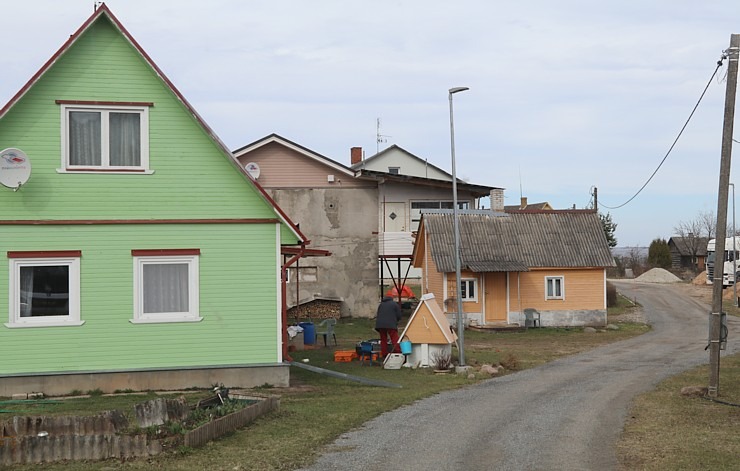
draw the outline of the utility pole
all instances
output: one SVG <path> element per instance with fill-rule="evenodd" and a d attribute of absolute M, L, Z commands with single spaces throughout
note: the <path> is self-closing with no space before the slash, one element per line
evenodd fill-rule
<path fill-rule="evenodd" d="M 717 214 L 717 235 L 715 249 L 715 267 L 722 267 L 724 260 L 725 245 L 727 228 L 727 214 L 730 171 L 735 101 L 738 75 L 738 60 L 740 56 L 740 34 L 731 34 L 730 46 L 727 51 L 728 67 L 721 153 Z M 721 330 L 723 269 L 714 269 L 712 311 L 709 318 L 709 329 L 710 371 L 708 393 L 709 397 L 717 397 L 719 392 L 720 344 Z"/>

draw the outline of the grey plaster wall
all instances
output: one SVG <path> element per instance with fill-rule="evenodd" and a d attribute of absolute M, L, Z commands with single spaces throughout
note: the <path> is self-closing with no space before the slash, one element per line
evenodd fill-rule
<path fill-rule="evenodd" d="M 317 280 L 313 282 L 291 280 L 287 289 L 288 306 L 295 306 L 297 297 L 301 302 L 319 297 L 342 299 L 342 317 L 374 317 L 379 299 L 378 260 L 378 188 L 340 188 L 315 189 L 276 189 L 268 190 L 273 198 L 311 241 L 308 248 L 332 251 L 331 257 L 310 257 L 299 260 L 300 267 L 317 267 Z"/>
<path fill-rule="evenodd" d="M 578 310 L 548 311 L 540 310 L 540 315 L 541 325 L 547 327 L 605 327 L 607 324 L 607 310 Z M 525 318 L 523 313 L 511 313 L 512 317 L 517 315 L 518 321 L 521 325 L 525 325 Z"/>

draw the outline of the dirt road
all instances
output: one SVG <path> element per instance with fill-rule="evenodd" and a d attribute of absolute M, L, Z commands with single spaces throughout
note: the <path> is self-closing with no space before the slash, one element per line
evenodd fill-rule
<path fill-rule="evenodd" d="M 637 299 L 643 306 L 645 317 L 654 327 L 648 334 L 553 362 L 537 368 L 490 380 L 472 387 L 444 393 L 385 414 L 336 440 L 310 470 L 343 470 L 386 471 L 390 469 L 422 470 L 609 470 L 617 467 L 614 444 L 621 431 L 631 398 L 650 389 L 661 380 L 693 366 L 708 362 L 708 354 L 704 350 L 706 343 L 708 306 L 688 295 L 678 286 L 628 282 L 618 282 L 617 287 L 629 297 Z M 730 322 L 730 339 L 727 353 L 740 351 L 740 321 L 734 318 Z"/>

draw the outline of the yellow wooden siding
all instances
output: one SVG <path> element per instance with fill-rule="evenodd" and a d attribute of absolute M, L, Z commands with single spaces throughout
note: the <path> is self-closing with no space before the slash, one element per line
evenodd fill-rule
<path fill-rule="evenodd" d="M 477 279 L 476 289 L 478 290 L 477 295 L 477 301 L 463 301 L 463 311 L 466 313 L 482 313 L 482 298 L 481 291 L 483 288 L 483 284 L 479 274 L 472 272 L 463 270 L 461 273 L 461 277 L 463 280 L 468 279 Z M 455 275 L 454 273 L 447 273 L 447 298 L 454 298 L 456 294 Z M 448 306 L 448 312 L 456 312 L 458 307 L 454 306 Z"/>
<path fill-rule="evenodd" d="M 441 305 L 444 301 L 444 274 L 438 271 L 435 263 L 431 255 L 426 249 L 424 257 L 424 275 L 425 279 L 426 293 L 432 293 Z"/>
<path fill-rule="evenodd" d="M 405 335 L 412 343 L 418 344 L 422 343 L 435 344 L 447 344 L 448 342 L 440 329 L 428 307 L 422 303 L 411 322 L 406 328 Z"/>
<path fill-rule="evenodd" d="M 521 308 L 532 308 L 544 310 L 583 310 L 606 309 L 604 286 L 604 268 L 584 268 L 576 269 L 554 268 L 545 268 L 520 273 L 518 285 L 515 278 L 516 274 L 512 274 L 512 280 L 509 290 L 509 295 L 512 302 L 511 310 L 518 310 L 519 294 L 521 295 Z M 564 300 L 545 300 L 545 280 L 546 276 L 562 276 L 564 280 Z M 521 293 L 516 293 L 518 287 Z"/>

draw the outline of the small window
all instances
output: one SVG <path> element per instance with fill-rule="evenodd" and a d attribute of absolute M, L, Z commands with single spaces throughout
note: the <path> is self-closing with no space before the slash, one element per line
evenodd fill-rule
<path fill-rule="evenodd" d="M 62 119 L 63 169 L 73 171 L 144 171 L 148 169 L 149 160 L 148 125 L 148 106 L 78 105 L 66 105 L 62 104 Z"/>
<path fill-rule="evenodd" d="M 546 277 L 545 279 L 546 287 L 545 300 L 560 299 L 564 299 L 564 277 L 560 276 L 555 277 Z"/>
<path fill-rule="evenodd" d="M 9 252 L 10 263 L 9 304 L 9 321 L 6 327 L 40 327 L 82 325 L 80 318 L 80 258 L 79 253 L 60 252 L 58 256 L 39 252 L 37 257 L 31 257 L 19 252 Z"/>
<path fill-rule="evenodd" d="M 388 167 L 388 172 L 389 174 L 398 175 L 400 172 L 400 167 Z"/>
<path fill-rule="evenodd" d="M 464 302 L 470 302 L 477 301 L 477 279 L 462 279 L 461 284 L 461 297 Z"/>
<path fill-rule="evenodd" d="M 137 323 L 178 322 L 196 322 L 202 320 L 199 314 L 199 256 L 196 252 L 200 252 L 196 250 L 171 251 L 178 255 L 167 255 L 167 251 L 161 251 L 156 255 L 149 256 L 140 254 L 150 251 L 134 251 L 134 319 L 130 322 Z"/>

